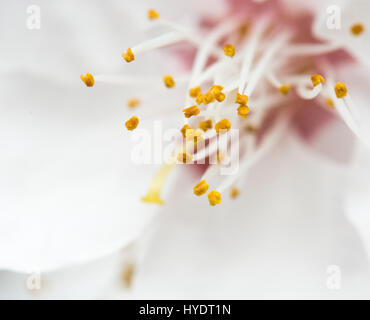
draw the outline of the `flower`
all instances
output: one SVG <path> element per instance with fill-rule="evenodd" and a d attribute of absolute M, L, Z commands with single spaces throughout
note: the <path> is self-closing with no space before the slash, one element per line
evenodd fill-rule
<path fill-rule="evenodd" d="M 296 1 L 228 1 L 229 9 L 208 17 L 197 27 L 187 28 L 168 20 L 169 14 L 157 8 L 148 15 L 150 27 L 170 30 L 161 36 L 136 44 L 137 33 L 128 35 L 126 49 L 112 44 L 103 59 L 95 59 L 100 50 L 85 47 L 86 36 L 79 36 L 82 61 L 75 61 L 73 70 L 64 67 L 51 78 L 56 82 L 42 81 L 42 90 L 22 75 L 13 82 L 24 87 L 23 94 L 35 99 L 34 91 L 54 114 L 45 117 L 30 116 L 17 109 L 16 120 L 31 138 L 21 145 L 9 140 L 5 145 L 3 189 L 7 199 L 2 205 L 3 244 L 0 248 L 0 267 L 24 272 L 36 267 L 46 270 L 94 259 L 113 252 L 133 242 L 140 243 L 148 225 L 154 232 L 138 271 L 129 260 L 124 277 L 126 285 L 135 282 L 135 291 L 139 296 L 166 297 L 244 297 L 250 295 L 265 297 L 288 296 L 295 292 L 300 296 L 322 295 L 321 271 L 327 267 L 333 248 L 330 237 L 335 238 L 344 228 L 353 243 L 355 238 L 338 209 L 340 201 L 346 202 L 350 217 L 366 244 L 366 181 L 362 181 L 360 194 L 352 184 L 348 195 L 343 188 L 347 181 L 343 176 L 347 169 L 351 147 L 357 144 L 340 124 L 344 123 L 365 147 L 369 144 L 366 118 L 359 117 L 366 111 L 358 97 L 368 91 L 354 83 L 356 66 L 366 61 L 366 48 L 358 45 L 367 35 L 366 19 L 358 14 L 345 19 L 347 25 L 334 38 L 320 29 L 322 8 L 319 3 L 298 5 Z M 131 146 L 127 139 L 153 119 L 170 122 L 164 126 L 175 129 L 181 138 L 174 143 L 168 162 L 164 163 L 150 183 L 147 178 L 152 168 L 135 168 L 128 157 Z M 117 107 L 123 102 L 119 85 L 138 87 L 127 92 L 141 104 L 124 112 Z M 352 243 L 348 252 L 354 261 L 339 260 L 346 268 L 362 258 L 362 252 Z M 197 51 L 194 59 L 184 51 L 176 55 L 180 41 L 190 43 Z M 76 64 L 82 69 L 80 87 L 68 87 L 66 79 L 75 79 Z M 241 156 L 237 174 L 222 175 L 221 171 Z M 169 197 L 162 193 L 171 172 L 178 172 Z M 163 204 L 156 229 L 150 222 L 157 209 L 149 203 Z M 18 100 L 7 92 L 4 97 L 9 115 Z M 173 50 L 166 54 L 155 50 L 173 45 Z M 177 285 L 181 279 L 184 295 L 171 285 Z M 239 133 L 239 140 L 233 140 L 232 133 L 235 128 Z M 146 97 L 157 84 L 159 88 L 152 97 Z M 116 74 L 116 68 L 126 68 L 123 75 Z M 106 42 L 107 35 L 101 29 L 98 33 Z M 175 63 L 190 73 L 181 74 Z M 60 98 L 73 96 L 73 104 Z M 164 279 L 171 279 L 160 286 L 154 284 Z M 118 56 L 119 65 L 108 64 Z M 338 260 L 343 256 L 343 252 L 331 256 Z M 367 153 L 358 144 L 359 155 Z M 41 67 L 38 74 L 49 75 Z M 178 158 L 187 165 L 176 165 Z M 13 176 L 19 176 L 19 183 L 14 182 Z M 183 68 L 191 62 L 191 70 Z M 224 145 L 215 142 L 219 137 Z M 145 183 L 150 186 L 145 194 Z M 341 248 L 347 242 L 340 240 Z M 94 24 L 86 23 L 89 30 Z"/>

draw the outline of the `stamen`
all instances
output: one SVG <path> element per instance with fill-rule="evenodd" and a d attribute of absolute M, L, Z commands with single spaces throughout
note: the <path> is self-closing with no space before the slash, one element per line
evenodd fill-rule
<path fill-rule="evenodd" d="M 197 98 L 199 95 L 200 93 L 201 95 L 201 88 L 199 86 L 195 86 L 197 87 L 194 87 L 190 89 L 189 90 L 189 96 L 193 98 Z"/>
<path fill-rule="evenodd" d="M 237 93 L 236 96 L 235 102 L 241 105 L 246 105 L 248 101 L 248 97 L 247 95 L 243 95 L 239 93 Z"/>
<path fill-rule="evenodd" d="M 314 87 L 315 87 L 322 83 L 322 85 L 325 81 L 324 77 L 318 74 L 314 75 L 312 75 L 311 78 L 312 83 Z"/>
<path fill-rule="evenodd" d="M 183 111 L 186 118 L 190 118 L 190 117 L 198 115 L 200 112 L 200 108 L 199 110 L 198 106 L 194 105 L 194 106 L 189 107 L 182 110 Z"/>
<path fill-rule="evenodd" d="M 132 98 L 128 100 L 127 103 L 128 107 L 132 108 L 137 107 L 140 103 L 141 102 L 140 99 L 136 98 Z"/>
<path fill-rule="evenodd" d="M 193 128 L 194 127 L 192 127 L 187 124 L 185 124 L 181 129 L 180 131 L 182 134 L 185 139 L 186 137 L 186 131 Z"/>
<path fill-rule="evenodd" d="M 235 48 L 232 44 L 228 44 L 224 46 L 223 51 L 224 49 L 224 53 L 226 56 L 233 57 L 235 54 Z"/>
<path fill-rule="evenodd" d="M 202 102 L 203 104 L 204 98 L 204 96 L 202 94 L 201 92 L 200 95 L 199 93 L 195 100 L 195 101 L 199 106 Z"/>
<path fill-rule="evenodd" d="M 211 206 L 214 206 L 221 203 L 221 194 L 217 191 L 214 190 L 214 191 L 209 192 L 208 195 L 208 199 Z"/>
<path fill-rule="evenodd" d="M 237 110 L 238 111 L 238 115 L 243 118 L 246 119 L 247 117 L 247 115 L 250 111 L 249 107 L 245 105 L 240 105 Z"/>
<path fill-rule="evenodd" d="M 198 124 L 199 128 L 203 130 L 205 133 L 208 129 L 212 129 L 213 126 L 212 121 L 213 120 L 207 120 L 205 121 L 199 121 Z"/>
<path fill-rule="evenodd" d="M 124 285 L 126 289 L 129 289 L 131 287 L 132 283 L 132 281 L 135 269 L 135 265 L 132 263 L 130 263 L 126 265 L 123 272 L 122 279 Z"/>
<path fill-rule="evenodd" d="M 220 133 L 220 129 L 222 134 L 230 130 L 231 126 L 231 124 L 229 120 L 228 119 L 224 119 L 215 124 L 215 129 L 217 133 Z"/>
<path fill-rule="evenodd" d="M 167 75 L 163 76 L 163 81 L 165 85 L 167 88 L 171 88 L 175 86 L 175 82 L 172 76 L 170 75 Z"/>
<path fill-rule="evenodd" d="M 215 98 L 212 93 L 210 89 L 204 96 L 203 94 L 203 103 L 206 105 L 210 103 L 214 102 Z"/>
<path fill-rule="evenodd" d="M 84 75 L 81 75 L 80 77 L 83 82 L 84 82 L 87 87 L 92 87 L 94 84 L 94 78 L 91 73 L 86 73 L 85 77 Z"/>
<path fill-rule="evenodd" d="M 347 89 L 344 83 L 337 83 L 335 86 L 335 91 L 337 98 L 344 98 L 347 94 Z"/>
<path fill-rule="evenodd" d="M 155 10 L 153 9 L 149 9 L 147 13 L 148 19 L 153 20 L 158 19 L 160 17 L 159 13 Z"/>
<path fill-rule="evenodd" d="M 129 129 L 130 131 L 135 129 L 138 125 L 139 121 L 138 117 L 134 116 L 129 119 L 129 120 L 125 122 L 125 125 L 128 131 Z"/>
<path fill-rule="evenodd" d="M 134 59 L 135 61 L 135 57 L 131 49 L 132 48 L 128 48 L 126 52 L 127 53 L 123 53 L 122 56 L 127 63 L 128 61 L 128 63 L 133 61 Z"/>
<path fill-rule="evenodd" d="M 180 152 L 177 157 L 177 159 L 178 161 L 186 164 L 186 163 L 190 163 L 192 161 L 193 157 L 192 155 L 186 152 Z"/>
<path fill-rule="evenodd" d="M 325 104 L 331 109 L 334 109 L 334 104 L 333 100 L 329 97 L 328 96 L 325 100 Z"/>
<path fill-rule="evenodd" d="M 209 186 L 206 181 L 207 180 L 203 180 L 194 186 L 193 191 L 195 195 L 200 196 L 207 192 L 209 187 Z"/>
<path fill-rule="evenodd" d="M 351 32 L 354 36 L 358 36 L 364 32 L 364 25 L 360 23 L 358 23 L 351 26 Z"/>
<path fill-rule="evenodd" d="M 230 197 L 234 199 L 238 197 L 240 193 L 238 188 L 234 187 L 232 189 L 231 187 L 230 193 Z"/>
<path fill-rule="evenodd" d="M 281 85 L 279 89 L 279 91 L 282 95 L 286 95 L 290 92 L 291 88 L 291 84 L 287 83 L 288 84 Z"/>

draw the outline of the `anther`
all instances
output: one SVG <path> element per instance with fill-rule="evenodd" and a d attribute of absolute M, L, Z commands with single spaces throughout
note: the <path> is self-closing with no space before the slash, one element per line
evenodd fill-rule
<path fill-rule="evenodd" d="M 195 105 L 184 109 L 183 110 L 184 114 L 186 118 L 190 118 L 190 117 L 198 115 L 200 112 L 200 108 L 199 110 L 198 106 Z"/>
<path fill-rule="evenodd" d="M 128 61 L 128 63 L 133 61 L 135 58 L 135 57 L 131 49 L 132 48 L 128 48 L 126 52 L 127 53 L 123 53 L 122 56 L 127 63 Z"/>
<path fill-rule="evenodd" d="M 175 86 L 175 82 L 172 76 L 170 75 L 167 75 L 163 76 L 163 81 L 165 85 L 167 88 L 171 88 Z"/>
<path fill-rule="evenodd" d="M 209 187 L 209 186 L 206 181 L 207 180 L 203 180 L 194 186 L 193 191 L 195 195 L 200 196 L 207 192 Z"/>
<path fill-rule="evenodd" d="M 337 83 L 335 86 L 335 91 L 337 98 L 344 98 L 347 94 L 347 89 L 344 83 Z"/>
<path fill-rule="evenodd" d="M 235 48 L 232 44 L 228 44 L 224 46 L 223 51 L 224 49 L 224 53 L 226 56 L 233 57 L 235 54 Z"/>
<path fill-rule="evenodd" d="M 225 133 L 225 132 L 230 130 L 231 126 L 231 124 L 229 120 L 228 119 L 224 119 L 215 124 L 215 129 L 217 133 L 221 133 Z"/>
<path fill-rule="evenodd" d="M 138 117 L 134 116 L 132 117 L 127 121 L 125 123 L 126 128 L 131 131 L 132 130 L 134 130 L 138 125 L 139 121 Z"/>
<path fill-rule="evenodd" d="M 214 206 L 221 203 L 221 194 L 217 191 L 210 191 L 208 194 L 208 199 L 211 206 Z"/>
<path fill-rule="evenodd" d="M 92 87 L 94 84 L 94 78 L 91 73 L 86 73 L 85 77 L 84 75 L 81 75 L 80 77 L 83 82 L 84 82 L 87 87 Z"/>
<path fill-rule="evenodd" d="M 314 75 L 312 75 L 311 78 L 312 83 L 314 87 L 315 87 L 320 84 L 325 82 L 325 81 L 324 77 L 318 74 Z"/>

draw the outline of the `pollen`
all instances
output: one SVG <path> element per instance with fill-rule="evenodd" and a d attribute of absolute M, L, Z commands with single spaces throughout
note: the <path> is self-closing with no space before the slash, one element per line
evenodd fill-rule
<path fill-rule="evenodd" d="M 84 75 L 81 75 L 80 77 L 83 82 L 84 82 L 87 87 L 92 87 L 94 84 L 94 78 L 91 73 L 86 73 L 85 77 Z"/>
<path fill-rule="evenodd" d="M 347 89 L 344 83 L 337 83 L 335 86 L 335 91 L 337 98 L 344 98 L 347 94 Z"/>
<path fill-rule="evenodd" d="M 231 126 L 231 124 L 229 120 L 228 119 L 224 119 L 215 124 L 215 129 L 217 133 L 224 133 L 230 130 Z"/>
<path fill-rule="evenodd" d="M 238 115 L 243 118 L 246 119 L 247 115 L 250 111 L 249 107 L 245 105 L 240 105 L 237 110 L 238 111 Z"/>
<path fill-rule="evenodd" d="M 192 161 L 193 157 L 192 155 L 186 152 L 180 152 L 177 157 L 177 159 L 179 162 L 186 163 L 190 163 Z"/>
<path fill-rule="evenodd" d="M 139 121 L 138 117 L 134 116 L 132 117 L 127 121 L 125 123 L 126 128 L 131 131 L 132 130 L 134 130 L 138 125 Z"/>
<path fill-rule="evenodd" d="M 155 10 L 154 9 L 150 9 L 149 11 L 148 9 L 147 15 L 149 20 L 154 20 L 159 18 L 160 17 L 159 13 Z"/>
<path fill-rule="evenodd" d="M 236 97 L 235 102 L 242 105 L 246 105 L 248 101 L 248 96 L 246 95 L 242 95 L 244 94 L 237 93 Z"/>
<path fill-rule="evenodd" d="M 281 86 L 280 86 L 279 90 L 282 95 L 287 95 L 291 89 L 291 85 L 289 84 L 285 84 Z"/>
<path fill-rule="evenodd" d="M 167 75 L 163 76 L 163 81 L 165 85 L 167 88 L 171 88 L 175 86 L 175 82 L 172 76 L 170 75 Z"/>
<path fill-rule="evenodd" d="M 208 194 L 208 199 L 211 206 L 214 206 L 221 203 L 221 194 L 217 191 L 210 191 Z"/>
<path fill-rule="evenodd" d="M 224 53 L 226 56 L 233 57 L 235 54 L 235 48 L 232 44 L 228 44 L 224 46 L 223 51 L 224 49 Z"/>
<path fill-rule="evenodd" d="M 198 106 L 195 105 L 184 109 L 183 110 L 184 114 L 186 118 L 190 118 L 190 117 L 198 115 L 200 112 L 200 108 L 199 110 Z"/>
<path fill-rule="evenodd" d="M 194 186 L 193 191 L 195 195 L 200 196 L 204 194 L 208 191 L 209 186 L 206 181 L 207 180 L 203 180 L 199 182 L 199 183 Z"/>
<path fill-rule="evenodd" d="M 205 133 L 208 129 L 212 129 L 213 126 L 212 121 L 213 120 L 207 120 L 205 121 L 199 121 L 198 124 L 199 128 L 203 130 Z"/>
<path fill-rule="evenodd" d="M 235 187 L 233 187 L 232 189 L 231 187 L 230 193 L 230 197 L 234 199 L 238 197 L 240 193 L 239 189 Z"/>
<path fill-rule="evenodd" d="M 311 78 L 312 83 L 314 87 L 315 87 L 320 84 L 325 82 L 325 81 L 324 77 L 318 74 L 314 75 L 312 75 Z"/>
<path fill-rule="evenodd" d="M 215 98 L 212 93 L 210 89 L 203 97 L 203 103 L 207 105 L 208 104 L 214 101 L 215 99 Z"/>
<path fill-rule="evenodd" d="M 128 48 L 126 52 L 127 53 L 123 53 L 122 56 L 127 63 L 128 61 L 128 63 L 133 61 L 134 59 L 135 61 L 135 57 L 131 49 L 132 48 Z"/>
<path fill-rule="evenodd" d="M 334 104 L 333 100 L 329 97 L 328 96 L 325 100 L 325 104 L 328 105 L 326 106 L 332 109 L 334 109 Z"/>
<path fill-rule="evenodd" d="M 140 103 L 141 102 L 140 99 L 136 98 L 132 98 L 127 101 L 127 106 L 131 108 L 137 107 Z"/>
<path fill-rule="evenodd" d="M 356 24 L 355 24 L 351 26 L 351 32 L 354 36 L 358 36 L 364 32 L 364 25 L 360 23 Z"/>
<path fill-rule="evenodd" d="M 190 126 L 186 124 L 181 128 L 180 132 L 182 133 L 182 134 L 185 139 L 186 137 L 186 131 L 193 128 L 193 127 Z"/>
<path fill-rule="evenodd" d="M 189 90 L 189 96 L 193 98 L 197 98 L 200 93 L 201 95 L 201 88 L 199 86 L 195 86 L 197 87 L 194 87 L 190 89 Z"/>
<path fill-rule="evenodd" d="M 201 92 L 196 98 L 195 101 L 199 106 L 203 101 L 203 96 Z"/>

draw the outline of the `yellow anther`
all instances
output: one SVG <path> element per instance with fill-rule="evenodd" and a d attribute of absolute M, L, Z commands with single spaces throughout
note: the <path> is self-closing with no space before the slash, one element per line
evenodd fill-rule
<path fill-rule="evenodd" d="M 224 49 L 224 53 L 226 56 L 233 57 L 235 54 L 235 48 L 232 44 L 228 44 L 224 46 L 223 51 Z"/>
<path fill-rule="evenodd" d="M 212 94 L 214 97 L 218 102 L 222 102 L 225 98 L 226 97 L 224 93 L 222 92 L 217 88 L 213 88 L 212 90 Z"/>
<path fill-rule="evenodd" d="M 136 98 L 132 98 L 128 100 L 127 103 L 128 107 L 133 108 L 139 105 L 141 101 L 139 101 L 141 100 Z"/>
<path fill-rule="evenodd" d="M 193 127 L 190 126 L 186 124 L 180 129 L 182 130 L 180 130 L 184 138 L 186 138 L 186 131 L 193 128 Z"/>
<path fill-rule="evenodd" d="M 214 84 L 214 86 L 213 84 L 210 88 L 210 90 L 212 93 L 214 89 L 219 89 L 217 90 L 221 91 L 225 88 L 223 86 Z"/>
<path fill-rule="evenodd" d="M 83 82 L 84 82 L 87 87 L 92 87 L 94 84 L 94 78 L 91 73 L 86 73 L 85 77 L 84 75 L 81 75 L 80 77 Z"/>
<path fill-rule="evenodd" d="M 177 159 L 179 162 L 186 163 L 190 163 L 192 161 L 193 157 L 192 155 L 186 152 L 180 152 L 177 157 Z"/>
<path fill-rule="evenodd" d="M 160 197 L 161 191 L 166 180 L 169 174 L 176 164 L 175 160 L 168 164 L 166 163 L 161 166 L 157 173 L 154 177 L 151 183 L 148 191 L 146 195 L 141 199 L 143 202 L 159 204 L 163 204 L 163 202 Z"/>
<path fill-rule="evenodd" d="M 126 265 L 123 271 L 122 277 L 123 283 L 125 287 L 125 288 L 129 289 L 131 286 L 132 285 L 132 281 L 135 269 L 135 265 L 133 263 L 129 263 L 131 264 Z"/>
<path fill-rule="evenodd" d="M 203 101 L 203 94 L 201 93 L 196 97 L 195 101 L 199 106 Z"/>
<path fill-rule="evenodd" d="M 238 196 L 240 192 L 238 191 L 240 190 L 235 187 L 233 187 L 232 189 L 231 187 L 230 193 L 230 197 L 234 199 L 237 197 L 238 197 Z"/>
<path fill-rule="evenodd" d="M 208 91 L 207 93 L 203 95 L 203 103 L 207 105 L 208 104 L 214 101 L 215 99 L 211 91 Z"/>
<path fill-rule="evenodd" d="M 212 121 L 213 120 L 207 120 L 205 121 L 199 121 L 198 124 L 199 128 L 203 130 L 205 133 L 208 129 L 212 129 L 213 126 Z"/>
<path fill-rule="evenodd" d="M 127 53 L 123 53 L 122 56 L 126 62 L 130 62 L 134 60 L 135 58 L 135 57 L 131 49 L 132 48 L 128 48 L 126 52 Z"/>
<path fill-rule="evenodd" d="M 314 87 L 315 87 L 320 84 L 325 82 L 325 81 L 324 77 L 318 74 L 314 75 L 312 75 L 311 78 L 312 83 Z"/>
<path fill-rule="evenodd" d="M 210 191 L 208 194 L 208 199 L 211 206 L 214 206 L 221 203 L 221 194 L 217 191 Z"/>
<path fill-rule="evenodd" d="M 215 124 L 215 129 L 217 133 L 221 133 L 225 133 L 225 132 L 230 130 L 231 126 L 231 124 L 229 120 L 228 119 L 224 119 Z"/>
<path fill-rule="evenodd" d="M 209 186 L 206 181 L 207 180 L 203 180 L 194 186 L 193 191 L 195 195 L 200 196 L 207 192 L 209 187 Z"/>
<path fill-rule="evenodd" d="M 193 140 L 195 144 L 196 143 L 202 139 L 202 132 L 198 130 L 194 130 L 193 128 L 190 128 L 185 131 L 185 136 L 187 140 Z"/>
<path fill-rule="evenodd" d="M 186 118 L 190 118 L 190 117 L 198 115 L 200 112 L 200 108 L 199 110 L 198 106 L 195 105 L 184 109 L 183 110 L 184 114 Z"/>
<path fill-rule="evenodd" d="M 155 10 L 153 9 L 149 9 L 147 13 L 148 19 L 153 20 L 158 19 L 160 17 L 159 13 Z"/>
<path fill-rule="evenodd" d="M 189 96 L 193 98 L 197 98 L 200 93 L 201 95 L 201 88 L 199 86 L 195 86 L 197 87 L 194 87 L 190 89 L 189 90 Z"/>
<path fill-rule="evenodd" d="M 138 117 L 134 116 L 129 119 L 129 120 L 125 122 L 125 125 L 128 130 L 134 130 L 138 125 L 139 121 Z"/>
<path fill-rule="evenodd" d="M 248 106 L 244 105 L 240 105 L 237 110 L 238 111 L 238 115 L 243 118 L 246 119 L 247 115 L 248 114 L 250 110 Z"/>
<path fill-rule="evenodd" d="M 351 26 L 351 33 L 356 36 L 357 36 L 363 33 L 364 31 L 364 25 L 360 23 L 356 24 L 355 24 Z"/>
<path fill-rule="evenodd" d="M 291 85 L 289 84 L 286 84 L 282 85 L 279 89 L 280 93 L 283 95 L 287 95 L 291 89 Z"/>
<path fill-rule="evenodd" d="M 242 105 L 246 105 L 248 101 L 248 96 L 246 95 L 242 95 L 244 94 L 237 93 L 236 97 L 235 102 Z"/>
<path fill-rule="evenodd" d="M 337 98 L 344 98 L 347 94 L 347 89 L 344 83 L 337 83 L 335 86 L 335 91 Z"/>
<path fill-rule="evenodd" d="M 334 103 L 333 100 L 329 97 L 328 96 L 325 100 L 325 103 L 329 108 L 334 109 L 335 105 L 334 107 Z"/>
<path fill-rule="evenodd" d="M 167 88 L 171 88 L 175 86 L 175 82 L 172 76 L 170 75 L 167 75 L 163 76 L 163 81 L 165 85 Z"/>
<path fill-rule="evenodd" d="M 251 124 L 249 124 L 245 127 L 245 131 L 250 134 L 256 134 L 258 130 L 258 127 L 255 126 Z"/>

